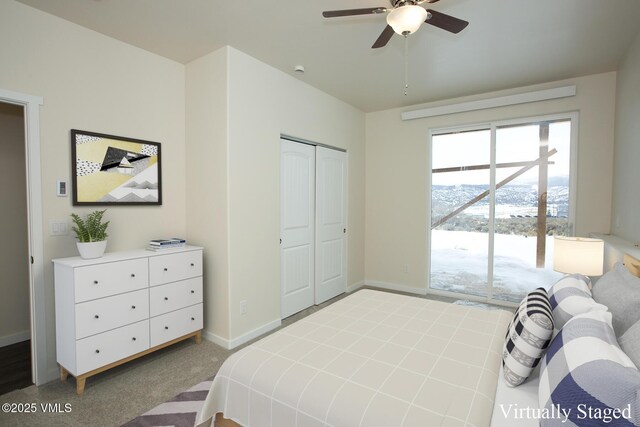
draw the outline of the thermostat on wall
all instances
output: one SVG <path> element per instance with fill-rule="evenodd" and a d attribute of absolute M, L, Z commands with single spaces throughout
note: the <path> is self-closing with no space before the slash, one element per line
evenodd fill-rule
<path fill-rule="evenodd" d="M 67 183 L 68 182 L 59 180 L 56 185 L 57 196 L 61 197 L 65 197 L 68 195 L 67 188 Z"/>

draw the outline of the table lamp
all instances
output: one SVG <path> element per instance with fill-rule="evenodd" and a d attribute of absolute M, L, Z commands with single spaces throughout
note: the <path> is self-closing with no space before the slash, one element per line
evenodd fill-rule
<path fill-rule="evenodd" d="M 603 272 L 604 242 L 600 239 L 576 237 L 564 237 L 556 236 L 554 239 L 554 252 L 553 269 L 558 272 L 570 274 L 581 274 L 587 276 L 601 276 Z"/>

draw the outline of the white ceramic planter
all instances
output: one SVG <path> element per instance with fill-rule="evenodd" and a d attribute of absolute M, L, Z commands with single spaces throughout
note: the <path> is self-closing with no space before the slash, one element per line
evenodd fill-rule
<path fill-rule="evenodd" d="M 102 241 L 94 242 L 77 242 L 77 246 L 80 256 L 84 259 L 91 259 L 98 258 L 102 257 L 106 249 L 107 244 L 107 240 Z"/>

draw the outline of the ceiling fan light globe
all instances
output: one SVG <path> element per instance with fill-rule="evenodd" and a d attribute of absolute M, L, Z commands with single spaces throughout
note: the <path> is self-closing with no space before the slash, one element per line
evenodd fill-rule
<path fill-rule="evenodd" d="M 428 18 L 428 12 L 423 8 L 416 5 L 407 5 L 396 8 L 387 15 L 387 22 L 397 34 L 403 35 L 407 34 L 411 34 L 418 30 L 423 22 Z"/>

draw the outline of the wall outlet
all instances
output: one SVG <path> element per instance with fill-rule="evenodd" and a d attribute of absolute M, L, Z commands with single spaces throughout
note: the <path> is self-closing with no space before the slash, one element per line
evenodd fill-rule
<path fill-rule="evenodd" d="M 408 274 L 409 272 L 409 266 L 408 264 L 404 264 L 403 267 L 403 273 Z"/>
<path fill-rule="evenodd" d="M 240 300 L 240 313 L 241 315 L 245 315 L 247 312 L 247 302 L 246 300 L 242 300 L 241 302 Z"/>

